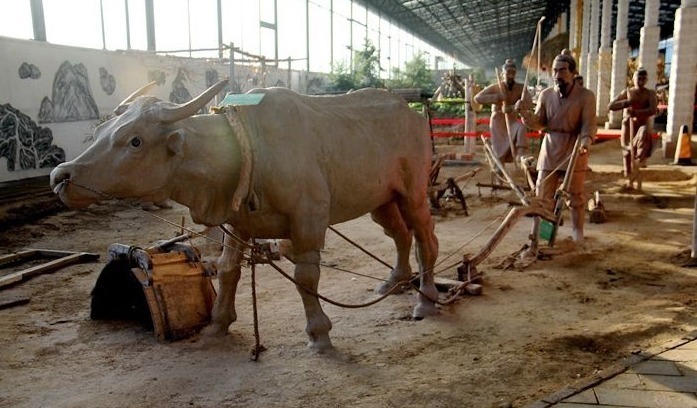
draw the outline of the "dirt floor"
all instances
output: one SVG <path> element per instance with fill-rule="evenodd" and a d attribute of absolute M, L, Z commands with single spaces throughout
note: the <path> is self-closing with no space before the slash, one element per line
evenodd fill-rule
<path fill-rule="evenodd" d="M 238 318 L 224 339 L 215 340 L 198 336 L 177 342 L 159 343 L 152 332 L 133 322 L 90 321 L 90 292 L 105 263 L 107 246 L 112 243 L 146 246 L 178 234 L 177 228 L 151 215 L 202 230 L 189 222 L 188 213 L 182 206 L 147 212 L 111 202 L 82 211 L 67 211 L 0 232 L 2 255 L 28 247 L 100 253 L 99 262 L 77 264 L 0 290 L 0 299 L 29 296 L 29 303 L 0 310 L 0 407 L 521 407 L 643 349 L 660 344 L 697 329 L 697 270 L 680 266 L 689 258 L 692 237 L 697 167 L 672 166 L 658 150 L 643 173 L 644 193 L 621 191 L 619 143 L 613 141 L 592 146 L 588 191 L 600 191 L 607 210 L 607 223 L 586 225 L 587 242 L 578 246 L 569 241 L 570 226 L 563 226 L 551 257 L 521 270 L 499 268 L 504 261 L 527 242 L 530 219 L 520 221 L 479 268 L 484 274 L 482 296 L 464 296 L 441 310 L 441 315 L 418 322 L 410 318 L 414 292 L 392 296 L 380 303 L 363 309 L 346 309 L 324 304 L 334 326 L 331 335 L 336 350 L 317 356 L 306 347 L 305 316 L 294 286 L 268 265 L 257 268 L 257 292 L 261 342 L 267 349 L 256 363 L 249 356 L 255 342 L 249 269 L 245 269 L 238 293 Z M 488 168 L 480 155 L 482 170 L 472 181 L 462 183 L 470 213 L 466 217 L 453 201 L 443 202 L 449 211 L 435 217 L 440 249 L 438 276 L 456 279 L 455 265 L 464 253 L 475 254 L 483 247 L 516 199 L 510 192 L 476 187 L 476 182 L 490 183 Z M 376 298 L 372 288 L 390 271 L 329 231 L 322 259 L 325 264 L 378 278 L 371 279 L 324 267 L 319 292 L 339 302 L 359 304 Z M 394 253 L 390 242 L 368 216 L 336 226 L 338 230 L 389 263 Z M 473 166 L 447 166 L 441 170 L 441 179 L 466 173 Z M 207 256 L 214 256 L 217 246 L 199 238 L 195 241 Z M 290 272 L 290 262 L 282 261 L 278 264 Z"/>

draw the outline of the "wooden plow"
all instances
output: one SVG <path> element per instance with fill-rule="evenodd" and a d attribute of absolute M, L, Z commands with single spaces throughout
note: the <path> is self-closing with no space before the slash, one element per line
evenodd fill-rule
<path fill-rule="evenodd" d="M 489 159 L 509 185 L 510 189 L 514 192 L 520 201 L 520 205 L 512 208 L 507 215 L 504 220 L 481 250 L 475 256 L 464 255 L 462 262 L 458 269 L 458 280 L 465 281 L 471 276 L 478 276 L 477 265 L 489 256 L 516 223 L 523 217 L 538 217 L 551 228 L 547 236 L 542 237 L 549 241 L 549 247 L 553 246 L 557 230 L 561 223 L 563 206 L 568 195 L 566 192 L 569 186 L 572 174 L 568 169 L 573 169 L 578 155 L 578 146 L 574 149 L 574 153 L 570 158 L 569 163 L 564 181 L 555 195 L 555 204 L 553 210 L 544 205 L 544 199 L 534 196 L 527 196 L 521 187 L 517 185 L 502 163 L 494 155 L 489 141 L 483 138 L 485 153 Z M 534 249 L 536 256 L 540 232 L 536 227 L 530 237 L 531 242 L 529 247 Z M 527 266 L 535 259 L 522 259 L 523 266 Z M 527 181 L 533 185 L 531 175 L 530 175 Z M 535 227 L 540 223 L 534 223 Z"/>
<path fill-rule="evenodd" d="M 458 177 L 449 177 L 443 182 L 438 181 L 439 172 L 446 159 L 446 155 L 437 155 L 431 169 L 428 193 L 432 211 L 437 212 L 442 210 L 441 201 L 453 199 L 459 203 L 463 211 L 465 216 L 469 215 L 466 199 L 459 184 L 474 177 L 482 168 L 476 168 Z"/>
<path fill-rule="evenodd" d="M 535 185 L 536 173 L 535 166 L 535 160 L 533 156 L 526 156 L 521 158 L 519 163 L 513 163 L 517 166 L 520 166 L 524 173 L 526 185 L 522 188 L 519 187 L 511 175 L 505 171 L 505 166 L 496 156 L 491 145 L 491 140 L 481 137 L 484 147 L 484 154 L 486 161 L 489 165 L 492 175 L 492 179 L 491 183 L 485 183 L 477 182 L 477 187 L 491 188 L 494 192 L 498 190 L 510 190 L 515 189 L 518 196 L 522 190 L 531 191 L 535 191 Z M 496 178 L 500 178 L 505 183 L 496 183 Z"/>

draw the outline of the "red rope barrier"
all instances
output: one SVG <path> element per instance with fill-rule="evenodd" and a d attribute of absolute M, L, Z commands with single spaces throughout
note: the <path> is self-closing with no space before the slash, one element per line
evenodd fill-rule
<path fill-rule="evenodd" d="M 435 131 L 430 133 L 433 138 L 458 137 L 478 137 L 481 135 L 485 137 L 490 137 L 490 132 L 486 131 L 482 132 L 469 132 L 447 131 Z M 433 118 L 431 121 L 431 125 L 436 126 L 461 125 L 465 124 L 466 120 L 463 118 Z M 596 140 L 607 140 L 620 138 L 620 132 L 612 133 L 596 133 Z M 537 139 L 541 138 L 544 132 L 540 131 L 535 131 L 533 132 L 527 132 L 526 137 Z M 489 118 L 483 118 L 481 119 L 477 119 L 477 124 L 489 124 Z M 652 139 L 661 139 L 661 134 L 657 132 L 653 134 Z"/>
<path fill-rule="evenodd" d="M 444 126 L 459 125 L 463 125 L 467 122 L 465 118 L 432 118 L 430 123 L 434 126 Z M 477 124 L 481 124 L 488 125 L 491 119 L 488 118 L 480 118 L 475 121 Z"/>
<path fill-rule="evenodd" d="M 490 137 L 490 132 L 432 132 L 431 136 L 438 138 L 449 137 L 478 137 L 481 135 L 485 137 Z M 596 140 L 608 140 L 621 138 L 619 133 L 596 133 Z M 526 137 L 537 139 L 542 137 L 543 132 L 527 132 Z M 656 132 L 652 137 L 654 139 L 660 139 L 661 137 L 660 133 Z"/>

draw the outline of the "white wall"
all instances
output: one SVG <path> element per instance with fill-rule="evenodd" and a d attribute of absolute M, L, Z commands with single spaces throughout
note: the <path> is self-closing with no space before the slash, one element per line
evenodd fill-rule
<path fill-rule="evenodd" d="M 158 84 L 151 93 L 164 100 L 171 100 L 188 96 L 195 97 L 217 79 L 222 79 L 230 75 L 230 68 L 226 61 L 162 56 L 140 51 L 104 51 L 49 44 L 44 42 L 0 37 L 0 140 L 0 183 L 49 174 L 53 166 L 38 168 L 40 161 L 55 163 L 58 156 L 71 161 L 91 143 L 91 134 L 100 117 L 108 116 L 118 104 L 136 89 L 153 80 L 157 80 Z M 260 67 L 243 66 L 236 64 L 234 68 L 234 84 L 230 91 L 245 92 L 252 88 L 278 85 L 287 86 L 288 71 L 272 67 L 267 68 L 266 75 L 262 75 Z M 294 71 L 291 76 L 291 87 L 297 91 L 304 90 L 308 81 L 307 73 Z M 42 100 L 45 106 L 53 106 L 53 116 L 41 112 Z M 14 157 L 14 169 L 9 169 L 10 162 L 6 156 Z M 310 74 L 321 83 L 325 80 L 318 74 Z M 17 133 L 18 126 L 25 131 Z M 52 138 L 49 143 L 48 129 Z M 24 160 L 19 159 L 22 151 Z"/>

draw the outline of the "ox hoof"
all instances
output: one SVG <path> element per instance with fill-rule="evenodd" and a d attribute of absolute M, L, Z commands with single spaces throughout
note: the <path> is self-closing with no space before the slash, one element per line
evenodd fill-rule
<path fill-rule="evenodd" d="M 414 307 L 412 315 L 415 320 L 421 320 L 429 316 L 433 316 L 439 314 L 439 311 L 435 304 L 431 302 L 423 302 L 418 304 Z"/>
<path fill-rule="evenodd" d="M 323 336 L 318 336 L 314 338 L 310 338 L 310 341 L 308 343 L 308 348 L 317 353 L 322 353 L 333 349 L 333 344 L 332 346 L 331 340 L 328 335 Z"/>
<path fill-rule="evenodd" d="M 405 289 L 405 285 L 400 285 L 396 288 L 394 283 L 387 281 L 381 283 L 376 287 L 375 292 L 379 295 L 384 295 L 388 293 L 395 294 L 399 294 L 403 293 Z"/>
<path fill-rule="evenodd" d="M 201 334 L 206 337 L 222 337 L 228 333 L 228 327 L 223 327 L 222 325 L 214 324 L 210 324 L 201 330 Z"/>
<path fill-rule="evenodd" d="M 519 256 L 519 260 L 520 266 L 524 267 L 528 266 L 536 261 L 538 256 L 538 250 L 529 248 L 521 252 Z"/>

